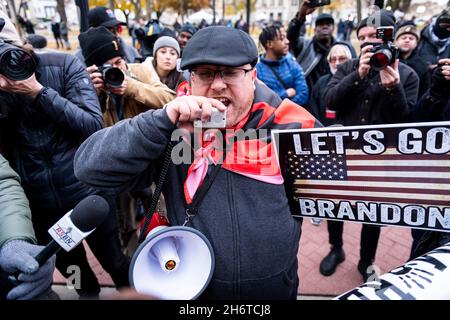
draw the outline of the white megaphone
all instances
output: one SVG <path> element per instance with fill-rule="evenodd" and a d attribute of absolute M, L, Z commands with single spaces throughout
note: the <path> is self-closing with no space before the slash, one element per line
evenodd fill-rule
<path fill-rule="evenodd" d="M 202 233 L 195 229 L 183 226 L 159 226 L 152 229 L 144 241 L 137 249 L 133 256 L 129 271 L 129 277 L 130 283 L 138 293 L 149 295 L 156 299 L 169 300 L 187 300 L 197 298 L 205 289 L 209 283 L 213 273 L 215 261 L 212 247 L 209 241 Z"/>

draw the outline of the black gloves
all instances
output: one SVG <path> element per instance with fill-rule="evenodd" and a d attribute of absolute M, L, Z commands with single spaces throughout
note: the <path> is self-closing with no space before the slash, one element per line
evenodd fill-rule
<path fill-rule="evenodd" d="M 450 81 L 445 79 L 444 75 L 442 73 L 442 69 L 443 65 L 440 65 L 433 70 L 431 83 L 430 90 L 430 94 L 433 98 L 440 99 L 446 99 L 450 97 Z"/>

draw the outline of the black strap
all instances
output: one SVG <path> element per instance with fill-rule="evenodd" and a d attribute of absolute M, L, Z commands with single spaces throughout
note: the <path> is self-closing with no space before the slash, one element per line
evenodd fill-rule
<path fill-rule="evenodd" d="M 198 209 L 200 205 L 207 193 L 212 184 L 221 168 L 222 164 L 215 165 L 211 172 L 202 183 L 197 190 L 192 201 L 188 206 L 186 213 L 186 217 L 185 224 L 196 214 L 198 213 Z"/>
<path fill-rule="evenodd" d="M 282 79 L 278 73 L 273 67 L 274 66 L 269 65 L 268 66 L 276 77 L 280 82 L 286 90 L 290 88 L 286 84 Z"/>
<path fill-rule="evenodd" d="M 235 136 L 231 137 L 225 144 L 225 152 L 223 152 L 222 156 L 218 164 L 213 166 L 214 167 L 210 173 L 199 187 L 197 190 L 191 203 L 186 210 L 186 217 L 183 225 L 186 225 L 198 212 L 199 207 L 220 170 L 227 154 L 231 150 L 231 146 L 232 146 L 234 142 Z M 225 136 L 223 136 L 223 142 L 225 142 Z"/>
<path fill-rule="evenodd" d="M 146 236 L 145 231 L 148 227 L 155 210 L 161 194 L 163 185 L 171 162 L 171 153 L 174 145 L 174 141 L 170 141 L 167 147 L 165 155 L 164 160 L 160 173 L 156 186 L 155 190 L 152 197 L 151 205 L 144 218 L 145 220 L 143 227 L 142 227 L 139 239 L 139 243 L 142 243 L 145 239 Z"/>
<path fill-rule="evenodd" d="M 144 217 L 145 221 L 140 233 L 139 242 L 140 244 L 144 241 L 146 236 L 145 231 L 148 228 L 160 197 L 162 189 L 171 161 L 171 153 L 174 145 L 174 141 L 170 141 L 167 148 L 165 155 L 164 161 L 162 167 L 155 190 L 153 194 L 151 204 L 149 209 Z M 199 206 L 213 182 L 219 171 L 221 167 L 221 163 L 217 164 L 219 165 L 215 165 L 213 171 L 206 178 L 197 190 L 195 194 L 192 202 L 186 210 L 186 217 L 185 221 L 183 225 L 185 225 L 198 211 Z M 225 159 L 225 152 L 221 160 Z M 228 146 L 232 143 L 228 143 L 227 146 L 227 150 L 229 150 Z"/>

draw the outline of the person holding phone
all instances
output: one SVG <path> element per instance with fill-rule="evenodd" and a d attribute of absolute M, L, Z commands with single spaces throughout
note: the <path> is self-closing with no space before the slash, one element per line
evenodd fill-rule
<path fill-rule="evenodd" d="M 318 6 L 328 5 L 327 1 L 315 0 L 305 0 L 299 5 L 299 9 L 296 15 L 290 22 L 287 31 L 287 37 L 290 43 L 290 50 L 295 57 L 302 68 L 310 91 L 308 96 L 312 96 L 312 88 L 320 77 L 330 73 L 329 65 L 327 59 L 328 51 L 336 41 L 333 36 L 334 28 L 334 18 L 328 13 L 320 13 L 315 20 L 314 36 L 311 38 L 307 38 L 299 33 L 306 23 L 306 16 L 314 12 Z M 354 52 L 353 46 L 351 49 Z"/>
<path fill-rule="evenodd" d="M 216 263 L 212 280 L 199 299 L 296 299 L 298 290 L 297 261 L 298 246 L 301 232 L 300 223 L 292 217 L 276 158 L 272 151 L 270 132 L 276 128 L 291 129 L 321 126 L 310 113 L 288 99 L 284 100 L 257 79 L 256 65 L 258 53 L 254 40 L 242 30 L 220 26 L 212 26 L 199 30 L 185 46 L 180 68 L 190 70 L 191 95 L 179 96 L 160 109 L 147 111 L 133 118 L 122 121 L 91 136 L 79 149 L 74 165 L 78 177 L 87 183 L 110 193 L 115 193 L 147 186 L 160 175 L 161 160 L 170 141 L 175 140 L 169 167 L 162 191 L 166 201 L 168 218 L 172 226 L 185 224 L 202 232 L 209 240 L 214 250 Z M 214 109 L 226 112 L 225 128 L 208 130 L 198 129 L 194 132 L 194 120 L 209 121 Z M 199 133 L 185 136 L 181 131 Z M 189 142 L 199 135 L 202 139 Z M 198 202 L 198 194 L 205 195 Z M 183 137 L 179 143 L 177 137 Z"/>

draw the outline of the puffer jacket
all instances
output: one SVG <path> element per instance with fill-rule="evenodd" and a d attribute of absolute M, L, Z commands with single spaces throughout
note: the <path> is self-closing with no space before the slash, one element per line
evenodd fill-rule
<path fill-rule="evenodd" d="M 20 184 L 19 176 L 10 167 L 7 160 L 0 154 L 0 248 L 6 241 L 14 239 L 20 239 L 35 243 L 36 242 L 31 220 L 31 213 L 27 199 Z"/>
<path fill-rule="evenodd" d="M 301 231 L 299 222 L 292 217 L 283 185 L 265 183 L 225 169 L 221 169 L 206 194 L 196 215 L 187 226 L 193 227 L 203 233 L 210 241 L 215 254 L 215 268 L 211 282 L 201 298 L 210 299 L 295 299 L 297 294 L 297 254 Z M 122 121 L 113 126 L 99 131 L 86 140 L 79 149 L 74 161 L 76 174 L 79 179 L 106 192 L 119 193 L 128 190 L 142 188 L 158 177 L 158 165 L 175 128 L 169 119 L 165 109 L 147 111 L 134 118 Z M 183 225 L 187 205 L 183 194 L 183 187 L 190 164 L 170 165 L 163 190 L 166 201 L 169 221 L 173 225 Z M 281 104 L 281 99 L 264 85 L 257 82 L 254 103 L 255 111 L 250 114 L 247 124 L 276 116 L 262 115 L 261 107 L 264 102 L 275 109 Z M 289 101 L 285 100 L 292 108 L 303 112 L 293 127 L 283 118 L 278 118 L 284 128 L 310 127 L 316 125 L 314 118 L 302 108 Z M 174 150 L 192 150 L 183 146 L 184 142 L 175 145 Z"/>
<path fill-rule="evenodd" d="M 3 106 L 0 127 L 5 122 L 10 130 L 4 137 L 9 143 L 14 138 L 13 149 L 9 151 L 12 166 L 22 179 L 22 185 L 33 208 L 63 208 L 72 207 L 86 196 L 93 193 L 93 189 L 79 182 L 75 177 L 73 170 L 73 160 L 75 153 L 81 142 L 94 132 L 102 128 L 102 117 L 100 105 L 91 81 L 82 64 L 74 56 L 58 53 L 37 53 L 38 67 L 35 74 L 38 81 L 45 87 L 34 101 L 22 95 L 2 92 L 0 96 L 0 101 Z"/>

